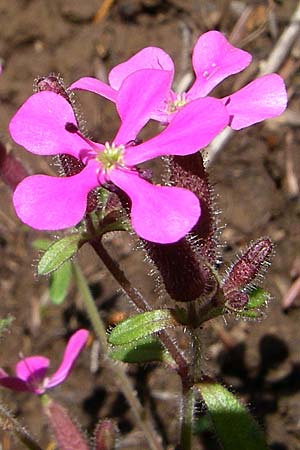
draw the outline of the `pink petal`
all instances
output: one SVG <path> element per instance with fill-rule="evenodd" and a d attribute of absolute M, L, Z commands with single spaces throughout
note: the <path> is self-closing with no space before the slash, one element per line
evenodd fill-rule
<path fill-rule="evenodd" d="M 124 157 L 125 165 L 132 166 L 159 156 L 168 155 L 186 155 L 195 153 L 202 148 L 208 145 L 214 137 L 228 125 L 229 121 L 229 117 L 225 107 L 220 100 L 208 97 L 196 100 L 189 103 L 180 110 L 165 130 L 158 135 L 144 143 L 127 149 Z"/>
<path fill-rule="evenodd" d="M 65 98 L 53 92 L 47 91 L 43 91 L 32 95 L 19 109 L 12 119 L 9 126 L 11 135 L 15 142 L 23 146 L 30 152 L 41 155 L 53 155 L 65 153 L 77 157 L 83 149 L 87 146 L 80 137 L 76 134 L 68 132 L 65 128 L 66 123 L 72 123 L 76 125 L 76 119 L 71 106 Z"/>
<path fill-rule="evenodd" d="M 69 90 L 83 90 L 93 92 L 114 102 L 116 101 L 117 91 L 113 89 L 107 84 L 95 78 L 91 77 L 83 77 L 73 83 L 69 88 Z"/>
<path fill-rule="evenodd" d="M 1 373 L 0 378 L 0 385 L 15 391 L 23 392 L 27 391 L 34 392 L 36 391 L 29 385 L 24 381 L 16 377 L 10 376 L 8 375 L 6 376 Z"/>
<path fill-rule="evenodd" d="M 253 124 L 279 115 L 286 109 L 287 101 L 287 93 L 283 79 L 278 74 L 268 74 L 253 81 L 235 93 L 223 99 L 230 116 L 232 116 L 231 127 L 236 130 L 244 128 Z"/>
<path fill-rule="evenodd" d="M 111 181 L 124 191 L 130 198 L 132 203 L 131 208 L 131 217 L 132 225 L 137 234 L 144 239 L 162 244 L 176 242 L 186 235 L 193 227 L 197 222 L 201 213 L 201 210 L 198 198 L 191 192 L 183 188 L 155 186 L 144 180 L 137 173 L 124 170 L 117 169 L 111 171 L 110 176 Z"/>
<path fill-rule="evenodd" d="M 224 79 L 231 75 L 239 72 L 246 68 L 250 63 L 252 58 L 250 54 L 242 50 L 231 45 L 222 33 L 215 31 L 210 31 L 200 36 L 194 47 L 192 60 L 194 69 L 196 76 L 196 80 L 188 93 L 190 98 L 196 98 L 205 96 Z"/>
<path fill-rule="evenodd" d="M 136 138 L 137 134 L 150 119 L 151 115 L 163 104 L 171 86 L 172 78 L 171 72 L 160 70 L 145 69 L 137 71 L 126 78 L 119 91 L 116 104 L 118 112 L 121 118 L 122 123 L 114 140 L 115 144 L 125 144 L 129 141 Z"/>
<path fill-rule="evenodd" d="M 99 184 L 97 176 L 97 170 L 98 164 L 92 160 L 79 174 L 69 177 L 52 177 L 44 175 L 36 175 L 25 178 L 17 187 L 14 193 L 13 201 L 16 212 L 22 222 L 38 230 L 57 230 L 75 226 L 84 216 L 86 208 L 88 192 Z"/>
<path fill-rule="evenodd" d="M 125 78 L 132 73 L 142 69 L 151 69 L 164 70 L 172 72 L 172 78 L 174 73 L 174 65 L 172 60 L 169 55 L 159 48 L 155 47 L 146 47 L 137 53 L 125 62 L 120 64 L 116 66 L 110 71 L 109 76 L 109 83 L 113 89 L 119 90 Z"/>
<path fill-rule="evenodd" d="M 64 353 L 62 362 L 60 366 L 56 372 L 49 378 L 45 386 L 47 390 L 48 389 L 57 385 L 61 383 L 68 377 L 71 370 L 74 364 L 80 353 L 84 347 L 87 341 L 89 336 L 89 332 L 85 329 L 81 329 L 74 333 L 71 337 L 67 345 Z"/>
<path fill-rule="evenodd" d="M 22 380 L 28 384 L 37 388 L 41 385 L 46 375 L 50 363 L 49 359 L 42 356 L 32 356 L 24 359 L 19 362 L 16 366 L 16 374 L 19 379 Z"/>

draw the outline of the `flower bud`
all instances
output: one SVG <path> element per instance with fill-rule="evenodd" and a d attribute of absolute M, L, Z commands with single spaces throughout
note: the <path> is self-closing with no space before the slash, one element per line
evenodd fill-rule
<path fill-rule="evenodd" d="M 170 179 L 173 185 L 191 190 L 199 198 L 201 206 L 201 215 L 199 220 L 191 232 L 192 236 L 196 236 L 196 243 L 186 237 L 173 244 L 158 244 L 147 242 L 145 244 L 145 249 L 158 270 L 160 274 L 166 290 L 173 299 L 180 302 L 187 302 L 195 300 L 215 290 L 216 286 L 216 281 L 207 263 L 214 265 L 216 258 L 216 247 L 215 232 L 216 228 L 212 211 L 211 191 L 209 185 L 207 175 L 205 171 L 201 154 L 196 154 L 183 157 L 179 156 L 171 157 L 169 161 Z"/>
<path fill-rule="evenodd" d="M 74 423 L 71 419 L 66 409 L 61 406 L 60 404 L 53 400 L 50 400 L 46 403 L 45 407 L 48 418 L 56 440 L 60 450 L 89 450 L 88 445 L 85 439 Z"/>
<path fill-rule="evenodd" d="M 58 94 L 62 96 L 71 104 L 70 97 L 64 85 L 63 80 L 60 76 L 54 74 L 50 74 L 47 76 L 40 77 L 36 79 L 35 78 L 34 89 L 37 92 L 46 91 L 50 91 Z"/>
<path fill-rule="evenodd" d="M 0 141 L 0 176 L 4 183 L 8 185 L 13 191 L 19 183 L 26 177 L 29 175 L 27 171 L 19 160 L 15 158 L 12 153 L 8 153 L 5 146 Z"/>
<path fill-rule="evenodd" d="M 261 238 L 252 244 L 248 249 L 237 261 L 232 267 L 226 277 L 223 283 L 223 289 L 225 293 L 232 290 L 244 288 L 254 280 L 266 264 L 273 250 L 273 242 L 268 238 Z"/>
<path fill-rule="evenodd" d="M 112 450 L 115 448 L 116 432 L 116 427 L 114 423 L 110 420 L 102 420 L 97 426 L 95 432 L 95 450 Z"/>

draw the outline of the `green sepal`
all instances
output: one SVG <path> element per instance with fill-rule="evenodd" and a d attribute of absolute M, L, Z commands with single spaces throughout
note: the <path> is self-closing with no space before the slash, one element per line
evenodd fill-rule
<path fill-rule="evenodd" d="M 266 304 L 270 298 L 270 294 L 266 291 L 261 288 L 255 288 L 255 289 L 248 293 L 249 299 L 248 304 L 247 302 L 246 308 L 247 310 L 260 308 Z"/>
<path fill-rule="evenodd" d="M 159 361 L 174 366 L 174 361 L 168 351 L 164 347 L 160 341 L 154 336 L 148 336 L 127 344 L 113 348 L 110 353 L 110 357 L 113 359 L 128 363 L 142 363 L 146 362 Z"/>
<path fill-rule="evenodd" d="M 115 345 L 122 345 L 130 343 L 160 331 L 164 329 L 178 325 L 176 320 L 169 309 L 163 309 L 161 310 L 155 310 L 143 313 L 137 314 L 125 320 L 117 325 L 111 332 L 108 338 L 109 343 Z"/>
<path fill-rule="evenodd" d="M 205 403 L 213 424 L 218 439 L 223 449 L 224 450 L 268 450 L 265 439 L 261 430 L 256 422 L 249 413 L 247 409 L 234 395 L 221 385 L 213 381 L 203 381 L 195 386 L 200 393 Z"/>
<path fill-rule="evenodd" d="M 46 275 L 56 270 L 63 264 L 76 254 L 79 248 L 83 245 L 84 241 L 82 234 L 78 233 L 74 233 L 59 240 L 50 245 L 43 255 L 38 265 L 38 275 Z"/>
<path fill-rule="evenodd" d="M 69 289 L 72 277 L 72 262 L 68 261 L 62 265 L 56 271 L 51 274 L 49 290 L 49 294 L 51 302 L 57 305 L 61 304 L 65 299 Z"/>

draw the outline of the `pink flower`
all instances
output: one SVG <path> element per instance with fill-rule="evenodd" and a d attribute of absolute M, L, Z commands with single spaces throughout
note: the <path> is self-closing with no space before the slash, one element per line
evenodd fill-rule
<path fill-rule="evenodd" d="M 54 230 L 63 229 L 76 225 L 85 215 L 88 192 L 99 185 L 114 184 L 128 195 L 131 201 L 131 217 L 132 225 L 138 235 L 147 240 L 162 243 L 176 242 L 188 233 L 197 222 L 201 212 L 198 198 L 186 189 L 168 186 L 156 186 L 142 178 L 135 166 L 156 157 L 164 155 L 185 155 L 194 153 L 208 144 L 228 123 L 229 118 L 225 107 L 219 100 L 211 98 L 199 99 L 190 102 L 176 117 L 168 127 L 155 137 L 141 144 L 132 146 L 132 142 L 141 128 L 147 123 L 153 110 L 162 102 L 166 91 L 170 87 L 172 72 L 161 70 L 144 69 L 135 72 L 126 78 L 116 96 L 116 106 L 122 122 L 120 127 L 112 143 L 99 144 L 88 139 L 79 132 L 72 107 L 64 97 L 49 91 L 40 92 L 30 97 L 18 111 L 11 121 L 10 130 L 13 139 L 32 153 L 44 155 L 70 154 L 82 162 L 85 166 L 81 172 L 73 176 L 63 178 L 38 175 L 28 177 L 19 184 L 15 191 L 13 200 L 16 211 L 22 221 L 35 229 Z"/>
<path fill-rule="evenodd" d="M 205 97 L 224 79 L 245 69 L 251 63 L 251 54 L 231 45 L 219 31 L 210 31 L 200 36 L 193 50 L 192 61 L 195 74 L 195 80 L 188 92 L 176 94 L 171 88 L 166 89 L 164 99 L 152 113 L 151 118 L 166 124 L 173 120 L 177 111 L 193 100 Z M 280 76 L 273 73 L 256 79 L 238 91 L 222 99 L 231 118 L 230 126 L 236 130 L 249 126 L 260 121 L 280 115 L 285 110 L 287 102 L 287 96 L 284 82 Z M 174 76 L 174 65 L 172 59 L 162 49 L 155 47 L 146 47 L 125 62 L 114 67 L 109 74 L 109 82 L 110 86 L 96 79 L 88 77 L 82 78 L 72 84 L 69 89 L 79 89 L 91 91 L 116 102 L 117 93 L 125 79 L 133 72 L 147 68 L 170 71 Z"/>
<path fill-rule="evenodd" d="M 27 391 L 32 392 L 38 395 L 44 394 L 47 390 L 62 383 L 68 377 L 75 362 L 86 343 L 89 335 L 88 331 L 84 329 L 80 329 L 72 335 L 66 347 L 61 364 L 55 373 L 47 377 L 47 373 L 50 363 L 48 358 L 41 356 L 33 356 L 25 358 L 18 363 L 17 363 L 15 371 L 17 376 L 10 376 L 2 369 L 0 369 L 0 385 L 16 391 Z"/>

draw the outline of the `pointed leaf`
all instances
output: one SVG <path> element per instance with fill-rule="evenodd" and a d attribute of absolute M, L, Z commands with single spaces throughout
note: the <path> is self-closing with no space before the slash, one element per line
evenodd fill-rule
<path fill-rule="evenodd" d="M 173 365 L 174 365 L 174 361 L 170 355 L 161 343 L 156 337 L 152 336 L 147 336 L 146 338 L 142 338 L 138 340 L 119 347 L 113 348 L 109 355 L 113 359 L 129 363 L 138 363 L 154 361 L 158 361 Z"/>
<path fill-rule="evenodd" d="M 263 434 L 258 425 L 249 413 L 246 407 L 242 405 L 236 397 L 223 386 L 212 381 L 205 381 L 196 385 L 206 405 L 211 418 L 219 441 L 224 450 L 268 450 Z"/>
<path fill-rule="evenodd" d="M 47 250 L 42 257 L 38 265 L 38 275 L 45 275 L 49 274 L 60 267 L 64 263 L 77 253 L 78 249 L 80 248 L 83 243 L 83 239 L 81 233 L 74 233 L 59 240 L 53 243 Z"/>
<path fill-rule="evenodd" d="M 65 262 L 60 268 L 51 275 L 49 292 L 52 303 L 59 305 L 63 302 L 68 292 L 70 284 L 72 277 L 72 263 L 69 261 Z"/>
<path fill-rule="evenodd" d="M 109 335 L 108 341 L 114 345 L 124 345 L 145 337 L 169 327 L 173 327 L 178 324 L 172 314 L 170 310 L 166 309 L 161 310 L 156 310 L 138 314 L 127 319 L 116 326 Z"/>

